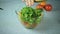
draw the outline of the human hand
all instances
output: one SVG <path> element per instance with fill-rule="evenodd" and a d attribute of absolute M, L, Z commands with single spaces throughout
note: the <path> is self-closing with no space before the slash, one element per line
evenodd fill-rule
<path fill-rule="evenodd" d="M 23 0 L 21 1 L 25 1 L 26 5 L 28 6 L 32 6 L 34 4 L 34 0 Z"/>

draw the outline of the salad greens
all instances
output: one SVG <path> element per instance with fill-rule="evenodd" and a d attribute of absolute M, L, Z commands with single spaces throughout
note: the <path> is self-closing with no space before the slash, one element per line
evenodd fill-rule
<path fill-rule="evenodd" d="M 34 9 L 30 7 L 25 7 L 21 9 L 21 16 L 20 16 L 22 20 L 23 21 L 27 22 L 31 24 L 35 23 L 39 23 L 41 14 L 43 11 L 42 9 Z"/>

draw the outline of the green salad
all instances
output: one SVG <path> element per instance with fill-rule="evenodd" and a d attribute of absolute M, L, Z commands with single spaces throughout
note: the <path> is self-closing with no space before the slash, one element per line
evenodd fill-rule
<path fill-rule="evenodd" d="M 21 12 L 21 16 L 20 17 L 22 21 L 27 22 L 30 24 L 37 23 L 39 23 L 41 18 L 40 19 L 41 15 L 42 11 L 43 13 L 43 9 L 34 9 L 31 7 L 24 7 L 23 9 L 22 7 L 20 14 Z"/>

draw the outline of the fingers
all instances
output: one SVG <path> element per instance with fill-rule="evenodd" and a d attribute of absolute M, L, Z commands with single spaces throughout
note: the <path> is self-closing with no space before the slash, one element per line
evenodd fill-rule
<path fill-rule="evenodd" d="M 32 6 L 34 3 L 34 1 L 32 0 L 25 0 L 26 2 L 27 7 L 28 6 Z"/>
<path fill-rule="evenodd" d="M 34 3 L 34 0 L 31 0 L 31 5 L 35 4 Z"/>
<path fill-rule="evenodd" d="M 27 7 L 29 4 L 28 0 L 25 0 Z"/>
<path fill-rule="evenodd" d="M 31 0 L 28 0 L 28 6 L 31 6 Z"/>

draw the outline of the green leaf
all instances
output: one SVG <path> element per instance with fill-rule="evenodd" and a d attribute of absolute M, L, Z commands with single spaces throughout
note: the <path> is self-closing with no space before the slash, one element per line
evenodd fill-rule
<path fill-rule="evenodd" d="M 23 7 L 21 10 L 21 14 L 22 18 L 21 16 L 22 21 L 25 21 L 31 24 L 36 23 L 38 23 L 40 20 L 40 14 L 44 11 L 41 9 L 34 9 L 30 7 Z"/>

